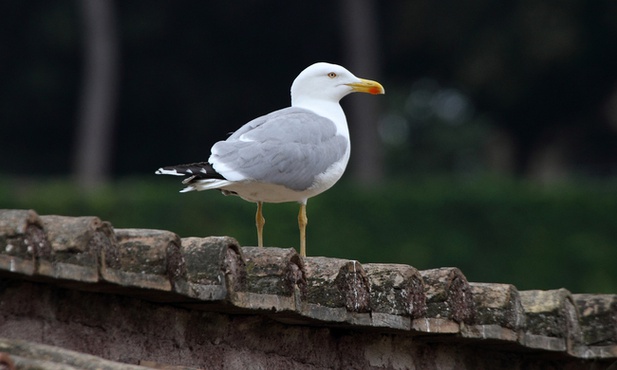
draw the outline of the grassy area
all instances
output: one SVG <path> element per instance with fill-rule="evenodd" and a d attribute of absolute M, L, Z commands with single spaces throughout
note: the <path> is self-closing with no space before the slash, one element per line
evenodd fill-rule
<path fill-rule="evenodd" d="M 371 189 L 361 189 L 344 182 L 308 202 L 308 254 L 355 259 L 365 262 L 406 263 L 421 269 L 448 266 L 460 267 L 471 281 L 512 283 L 521 289 L 548 289 L 564 287 L 576 292 L 600 292 L 617 293 L 617 193 L 610 184 L 571 184 L 547 188 L 521 182 L 487 179 L 464 181 L 447 178 L 434 178 L 421 181 L 392 183 Z M 82 194 L 67 180 L 33 180 L 7 179 L 0 181 L 0 208 L 32 208 L 40 214 L 95 215 L 120 228 L 151 228 L 172 230 L 182 236 L 228 235 L 237 238 L 242 245 L 254 245 L 256 241 L 254 222 L 255 205 L 234 197 L 225 197 L 216 191 L 180 194 L 178 182 L 167 178 L 123 179 L 88 195 Z M 266 204 L 264 210 L 266 219 L 265 244 L 281 247 L 298 247 L 297 215 L 298 207 L 294 204 Z"/>

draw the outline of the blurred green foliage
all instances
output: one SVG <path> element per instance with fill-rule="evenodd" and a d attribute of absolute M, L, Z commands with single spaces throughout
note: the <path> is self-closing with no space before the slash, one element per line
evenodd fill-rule
<path fill-rule="evenodd" d="M 308 201 L 308 254 L 355 259 L 364 262 L 404 263 L 423 269 L 450 266 L 459 267 L 471 281 L 510 283 L 521 289 L 550 289 L 564 287 L 574 292 L 617 293 L 617 193 L 613 183 L 593 184 L 565 184 L 548 188 L 526 182 L 491 178 L 468 180 L 449 177 L 429 179 L 395 182 L 369 189 L 360 189 L 344 181 L 329 191 Z M 225 197 L 216 191 L 179 194 L 180 184 L 168 178 L 139 178 L 125 179 L 86 195 L 81 193 L 67 180 L 6 179 L 0 180 L 0 208 L 34 209 L 40 214 L 58 214 L 74 216 L 94 215 L 111 222 L 116 228 L 147 228 L 172 230 L 182 236 L 230 235 L 244 245 L 254 245 L 256 241 L 254 222 L 255 205 L 234 197 Z M 297 215 L 298 207 L 294 204 L 266 204 L 264 210 L 266 219 L 265 244 L 279 247 L 298 247 Z"/>

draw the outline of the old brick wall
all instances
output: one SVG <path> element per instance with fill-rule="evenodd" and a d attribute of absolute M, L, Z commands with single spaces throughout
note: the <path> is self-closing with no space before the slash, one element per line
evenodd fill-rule
<path fill-rule="evenodd" d="M 11 357 L 23 369 L 127 369 L 131 368 L 206 369 L 606 369 L 617 360 L 617 295 L 572 294 L 564 289 L 549 291 L 519 291 L 512 285 L 468 282 L 463 273 L 454 267 L 420 271 L 408 265 L 363 264 L 353 261 L 320 257 L 302 258 L 292 249 L 241 247 L 231 237 L 181 238 L 169 231 L 117 229 L 95 217 L 38 216 L 34 211 L 0 210 L 0 353 Z"/>
<path fill-rule="evenodd" d="M 123 296 L 86 292 L 17 280 L 4 279 L 0 299 L 0 331 L 2 337 L 42 343 L 80 352 L 127 364 L 138 364 L 146 362 L 206 369 L 468 369 L 593 369 L 593 362 L 563 358 L 539 351 L 525 351 L 504 347 L 498 342 L 478 344 L 453 337 L 379 332 L 365 328 L 326 327 L 283 324 L 264 315 L 234 315 L 179 307 Z M 596 368 L 601 369 L 608 367 L 607 363 L 598 361 Z"/>

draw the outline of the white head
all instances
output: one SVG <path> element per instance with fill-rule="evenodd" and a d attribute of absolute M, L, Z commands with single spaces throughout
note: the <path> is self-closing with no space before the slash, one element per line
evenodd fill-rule
<path fill-rule="evenodd" d="M 356 77 L 356 76 L 343 67 L 338 65 L 322 62 L 318 62 L 308 67 L 299 74 L 292 84 L 291 89 L 292 106 L 296 106 L 310 101 L 325 101 L 337 103 L 345 96 L 353 92 L 361 92 L 375 94 L 384 94 L 384 88 L 377 82 Z"/>

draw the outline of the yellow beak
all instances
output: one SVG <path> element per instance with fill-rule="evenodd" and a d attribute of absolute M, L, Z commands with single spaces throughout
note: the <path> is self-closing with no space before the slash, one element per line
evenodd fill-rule
<path fill-rule="evenodd" d="M 358 92 L 367 93 L 375 95 L 378 94 L 385 94 L 385 90 L 381 84 L 375 81 L 364 79 L 360 79 L 361 82 L 345 84 L 351 87 L 353 92 Z"/>

